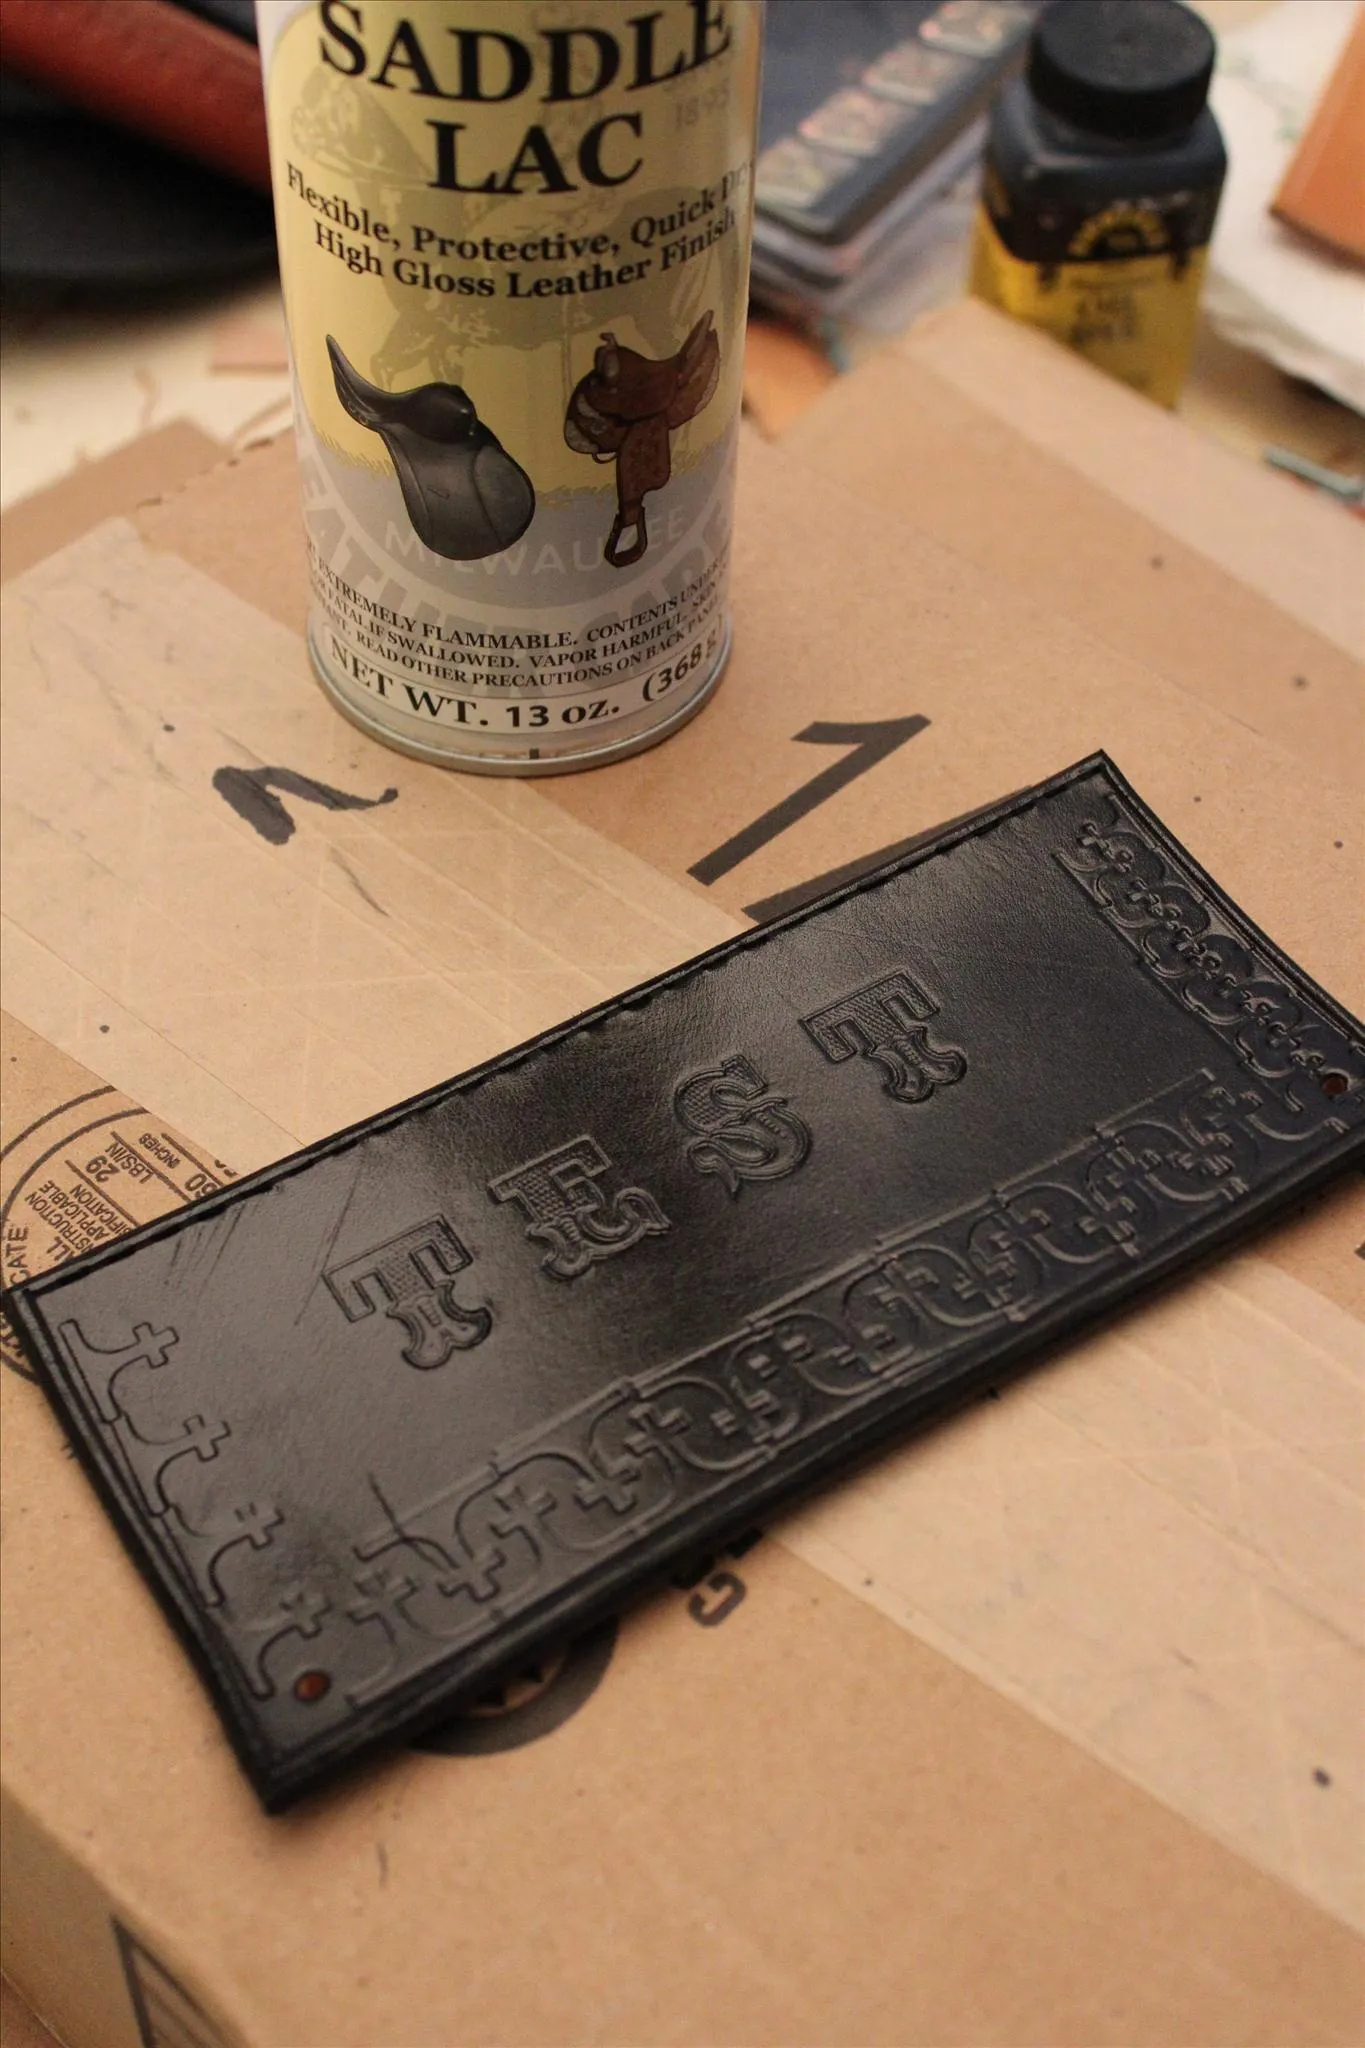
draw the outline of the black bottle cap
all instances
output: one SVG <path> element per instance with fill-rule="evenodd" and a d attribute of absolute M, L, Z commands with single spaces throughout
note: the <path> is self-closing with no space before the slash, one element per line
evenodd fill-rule
<path fill-rule="evenodd" d="M 1206 103 L 1215 55 L 1214 37 L 1205 23 L 1178 0 L 1054 0 L 1034 29 L 1028 57 L 1028 84 L 1038 102 L 1057 117 L 1083 130 L 1117 139 L 1151 139 L 1190 127 Z"/>

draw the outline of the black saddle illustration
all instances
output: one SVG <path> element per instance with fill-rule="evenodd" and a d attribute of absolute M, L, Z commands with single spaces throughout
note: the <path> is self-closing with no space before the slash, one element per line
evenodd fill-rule
<path fill-rule="evenodd" d="M 435 553 L 453 560 L 474 560 L 500 552 L 520 538 L 532 519 L 537 499 L 530 478 L 478 416 L 473 402 L 460 386 L 435 381 L 403 393 L 386 392 L 359 375 L 330 335 L 327 344 L 338 398 L 351 418 L 380 435 L 393 462 L 410 522 L 422 542 Z"/>

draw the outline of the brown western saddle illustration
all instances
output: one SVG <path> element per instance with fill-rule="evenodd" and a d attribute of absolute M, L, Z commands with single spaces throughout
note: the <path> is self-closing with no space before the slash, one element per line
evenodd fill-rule
<path fill-rule="evenodd" d="M 612 333 L 604 332 L 591 370 L 574 388 L 566 411 L 565 436 L 570 447 L 599 461 L 616 460 L 618 510 L 604 551 L 611 566 L 626 567 L 639 560 L 649 546 L 643 498 L 667 485 L 671 474 L 670 433 L 700 412 L 714 393 L 719 378 L 720 352 L 710 310 L 695 323 L 675 356 L 655 361 L 619 344 Z M 633 539 L 623 547 L 623 536 L 633 532 Z"/>

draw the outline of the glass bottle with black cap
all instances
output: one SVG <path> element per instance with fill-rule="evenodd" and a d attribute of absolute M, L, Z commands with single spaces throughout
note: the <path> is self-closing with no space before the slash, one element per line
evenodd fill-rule
<path fill-rule="evenodd" d="M 977 295 L 1047 330 L 1112 374 L 1166 405 L 1175 404 L 1188 367 L 1204 266 L 1226 167 L 1224 144 L 1207 100 L 1216 46 L 1206 23 L 1178 0 L 1054 0 L 1033 31 L 1024 76 L 1004 86 L 993 107 L 973 257 L 972 288 Z"/>

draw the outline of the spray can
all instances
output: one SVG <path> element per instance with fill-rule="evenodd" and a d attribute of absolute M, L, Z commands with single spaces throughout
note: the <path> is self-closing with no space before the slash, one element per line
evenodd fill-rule
<path fill-rule="evenodd" d="M 291 346 L 312 597 L 308 645 L 319 680 L 341 710 L 378 739 L 440 764 L 491 773 L 544 774 L 601 763 L 657 742 L 698 710 L 717 684 L 729 649 L 728 576 L 750 234 L 763 0 L 263 0 L 258 1 L 282 281 Z"/>

